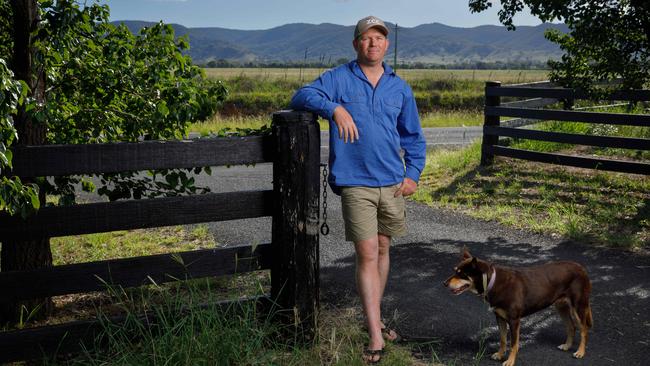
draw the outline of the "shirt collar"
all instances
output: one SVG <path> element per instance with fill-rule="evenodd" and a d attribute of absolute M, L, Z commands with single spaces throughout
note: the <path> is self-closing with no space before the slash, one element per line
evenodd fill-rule
<path fill-rule="evenodd" d="M 358 64 L 357 60 L 354 60 L 350 62 L 350 67 L 352 72 L 356 75 L 362 78 L 365 78 L 365 75 L 361 69 L 359 64 Z M 393 76 L 395 73 L 393 69 L 386 63 L 382 61 L 382 65 L 384 69 L 384 74 Z"/>

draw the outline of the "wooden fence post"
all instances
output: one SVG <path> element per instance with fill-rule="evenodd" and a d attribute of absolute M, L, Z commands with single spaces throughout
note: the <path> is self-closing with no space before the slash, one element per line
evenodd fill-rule
<path fill-rule="evenodd" d="M 498 142 L 498 136 L 494 135 L 486 135 L 484 130 L 483 135 L 481 157 L 480 165 L 485 166 L 492 165 L 494 158 L 494 154 L 488 150 L 490 146 L 495 146 Z M 488 81 L 485 88 L 486 92 L 485 105 L 487 107 L 500 105 L 500 96 L 487 96 L 487 92 L 488 88 L 501 86 L 501 81 Z M 484 115 L 484 126 L 499 126 L 500 122 L 500 116 L 492 116 Z"/>
<path fill-rule="evenodd" d="M 275 202 L 272 224 L 271 300 L 277 302 L 282 319 L 292 325 L 302 340 L 309 341 L 313 339 L 317 325 L 317 316 L 319 308 L 319 224 L 320 132 L 316 116 L 308 112 L 281 111 L 273 114 L 273 130 L 276 147 L 273 169 L 273 179 Z"/>

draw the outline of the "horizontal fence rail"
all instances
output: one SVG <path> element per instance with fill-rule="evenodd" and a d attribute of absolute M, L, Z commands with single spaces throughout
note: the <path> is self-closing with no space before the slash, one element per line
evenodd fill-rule
<path fill-rule="evenodd" d="M 566 88 L 549 88 L 527 87 L 513 87 L 509 86 L 499 87 L 492 87 L 488 86 L 486 89 L 486 97 L 496 96 L 539 98 L 570 99 L 591 99 L 590 95 L 584 92 Z M 650 90 L 628 90 L 626 91 L 618 91 L 602 96 L 602 100 L 648 101 L 650 101 Z"/>
<path fill-rule="evenodd" d="M 27 271 L 0 272 L 0 287 L 3 291 L 1 302 L 105 290 L 109 287 L 120 288 L 133 287 L 150 284 L 157 284 L 187 279 L 243 273 L 271 268 L 270 244 L 261 244 L 254 247 L 250 246 L 227 248 L 206 249 L 172 253 L 57 266 Z"/>
<path fill-rule="evenodd" d="M 515 149 L 501 146 L 490 146 L 486 148 L 487 151 L 496 155 L 547 163 L 592 169 L 650 175 L 650 164 L 646 164 L 634 162 L 612 160 L 608 159 L 598 159 L 567 155 L 552 153 L 545 153 L 519 149 Z"/>
<path fill-rule="evenodd" d="M 545 153 L 506 147 L 499 141 L 499 137 L 506 137 L 610 148 L 616 148 L 646 151 L 650 150 L 650 139 L 607 136 L 598 136 L 515 128 L 546 120 L 551 120 L 646 127 L 650 127 L 650 115 L 642 114 L 609 113 L 563 110 L 534 109 L 543 106 L 545 102 L 563 101 L 565 108 L 571 108 L 575 99 L 587 99 L 591 97 L 583 92 L 565 88 L 554 88 L 549 84 L 506 86 L 502 88 L 500 82 L 487 82 L 485 90 L 486 100 L 484 111 L 485 118 L 481 160 L 482 166 L 491 164 L 495 155 L 548 163 L 594 169 L 650 175 L 650 164 L 639 162 L 564 155 L 553 153 Z M 632 102 L 650 100 L 650 90 L 631 90 L 608 93 L 604 100 L 620 100 Z M 503 97 L 537 98 L 500 104 Z M 504 121 L 500 120 L 502 116 L 519 118 Z"/>
<path fill-rule="evenodd" d="M 531 109 L 525 108 L 513 108 L 494 106 L 486 106 L 484 110 L 486 115 L 491 116 L 503 116 L 527 118 L 533 118 L 547 120 L 555 120 L 594 123 L 619 125 L 646 126 L 650 126 L 650 115 L 639 115 L 616 113 L 605 113 L 576 111 L 554 110 Z"/>
<path fill-rule="evenodd" d="M 25 177 L 83 175 L 147 170 L 247 164 L 272 162 L 274 149 L 272 136 L 249 136 L 247 137 L 206 138 L 177 141 L 149 141 L 134 143 L 122 143 L 31 146 L 13 148 L 13 169 L 10 174 Z"/>
<path fill-rule="evenodd" d="M 219 193 L 212 193 L 197 195 L 96 203 L 70 206 L 42 207 L 37 214 L 26 219 L 16 216 L 0 215 L 0 239 L 34 239 L 44 237 L 52 237 L 164 226 L 271 216 L 273 212 L 273 191 L 266 191 L 254 191 Z"/>
<path fill-rule="evenodd" d="M 547 141 L 552 142 L 593 146 L 615 148 L 645 150 L 650 150 L 650 140 L 645 139 L 621 137 L 595 136 L 544 131 L 503 127 L 485 126 L 483 130 L 485 135 L 492 135 L 528 139 Z"/>
<path fill-rule="evenodd" d="M 537 108 L 546 106 L 557 103 L 559 100 L 552 98 L 535 98 L 529 99 L 519 101 L 515 101 L 501 104 L 502 106 L 512 108 Z"/>

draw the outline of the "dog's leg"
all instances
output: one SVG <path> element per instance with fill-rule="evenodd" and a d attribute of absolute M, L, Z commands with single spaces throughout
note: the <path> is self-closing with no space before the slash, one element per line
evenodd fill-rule
<path fill-rule="evenodd" d="M 586 343 L 588 339 L 588 331 L 592 323 L 591 315 L 591 311 L 588 301 L 586 304 L 583 302 L 578 305 L 577 314 L 574 315 L 578 318 L 578 324 L 579 324 L 581 340 L 577 351 L 572 355 L 576 358 L 583 358 L 585 354 L 586 348 Z"/>
<path fill-rule="evenodd" d="M 565 351 L 569 350 L 573 344 L 573 341 L 575 333 L 575 324 L 571 314 L 572 310 L 569 302 L 565 298 L 560 300 L 556 301 L 554 305 L 565 324 L 567 336 L 566 340 L 564 344 L 558 346 L 558 349 Z"/>
<path fill-rule="evenodd" d="M 514 366 L 519 347 L 520 320 L 519 317 L 515 319 L 509 319 L 508 323 L 510 330 L 510 336 L 511 350 L 508 359 L 502 363 L 502 366 Z"/>
<path fill-rule="evenodd" d="M 506 351 L 507 341 L 507 324 L 505 320 L 497 315 L 496 314 L 496 319 L 498 324 L 500 336 L 500 346 L 498 352 L 492 354 L 491 358 L 495 360 L 499 360 L 499 361 L 503 359 Z"/>

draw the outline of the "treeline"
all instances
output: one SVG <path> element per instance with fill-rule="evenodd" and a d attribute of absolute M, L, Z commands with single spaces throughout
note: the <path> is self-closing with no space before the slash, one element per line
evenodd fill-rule
<path fill-rule="evenodd" d="M 397 69 L 450 69 L 473 70 L 544 70 L 549 69 L 548 64 L 544 62 L 528 60 L 502 61 L 489 62 L 479 61 L 468 61 L 451 63 L 402 62 L 397 64 Z M 308 61 L 295 61 L 281 62 L 277 61 L 269 62 L 244 62 L 222 59 L 212 60 L 198 64 L 203 67 L 210 68 L 331 68 L 348 62 L 349 60 L 345 58 L 341 58 L 334 61 L 328 62 L 316 61 L 312 62 Z M 389 64 L 394 67 L 393 63 L 389 61 Z"/>

